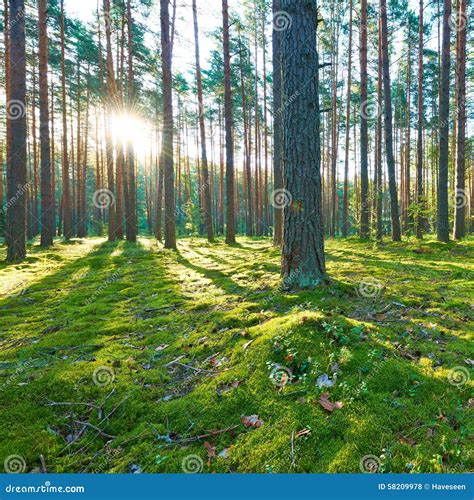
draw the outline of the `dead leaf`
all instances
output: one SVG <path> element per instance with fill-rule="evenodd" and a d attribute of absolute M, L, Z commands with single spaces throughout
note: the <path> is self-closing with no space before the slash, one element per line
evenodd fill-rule
<path fill-rule="evenodd" d="M 155 348 L 155 352 L 156 351 L 158 352 L 163 350 L 170 346 L 167 344 L 161 344 Z"/>
<path fill-rule="evenodd" d="M 216 447 L 211 445 L 210 443 L 206 441 L 203 444 L 206 449 L 208 453 L 208 457 L 211 458 L 215 458 L 216 456 Z"/>
<path fill-rule="evenodd" d="M 411 438 L 406 437 L 402 436 L 400 438 L 400 443 L 408 445 L 413 447 L 417 445 L 416 441 Z"/>
<path fill-rule="evenodd" d="M 222 383 L 219 383 L 218 387 L 216 389 L 216 393 L 220 396 L 225 393 L 229 391 L 233 388 L 237 388 L 241 383 L 241 381 L 237 380 L 233 380 L 235 381 L 226 384 Z"/>
<path fill-rule="evenodd" d="M 261 427 L 264 423 L 261 419 L 259 419 L 258 415 L 254 414 L 255 415 L 246 416 L 242 416 L 241 418 L 241 422 L 247 427 L 252 427 L 257 428 Z"/>
<path fill-rule="evenodd" d="M 323 393 L 320 398 L 319 402 L 322 407 L 326 410 L 330 412 L 334 411 L 336 409 L 340 409 L 344 406 L 342 402 L 338 402 L 332 403 L 329 399 L 329 394 L 327 393 Z"/>

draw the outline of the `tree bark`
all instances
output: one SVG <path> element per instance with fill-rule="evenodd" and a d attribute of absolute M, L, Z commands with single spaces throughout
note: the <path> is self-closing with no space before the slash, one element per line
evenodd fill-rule
<path fill-rule="evenodd" d="M 162 144 L 164 175 L 165 220 L 165 238 L 164 247 L 170 249 L 176 249 L 175 202 L 173 143 L 173 116 L 172 93 L 172 59 L 170 37 L 170 30 L 169 9 L 168 0 L 160 0 L 161 36 L 162 62 L 163 102 L 163 137 Z"/>
<path fill-rule="evenodd" d="M 457 42 L 456 75 L 456 101 L 457 123 L 457 143 L 456 166 L 456 184 L 454 222 L 454 239 L 462 239 L 465 235 L 465 216 L 467 201 L 467 194 L 465 190 L 465 147 L 466 139 L 465 135 L 466 121 L 466 44 L 468 18 L 467 15 L 467 0 L 458 0 L 458 9 L 456 25 L 457 29 Z M 473 194 L 471 190 L 471 199 Z"/>
<path fill-rule="evenodd" d="M 192 6 L 193 12 L 194 35 L 195 43 L 195 59 L 196 69 L 197 93 L 199 112 L 199 123 L 201 142 L 201 157 L 203 181 L 203 204 L 207 238 L 209 242 L 213 242 L 214 238 L 212 219 L 212 209 L 211 194 L 209 176 L 206 139 L 205 118 L 205 113 L 203 101 L 202 80 L 200 63 L 199 42 L 199 34 L 197 13 L 196 0 L 193 0 Z"/>
<path fill-rule="evenodd" d="M 127 175 L 128 195 L 125 200 L 126 208 L 126 240 L 132 242 L 136 242 L 138 230 L 136 199 L 135 155 L 133 142 L 130 139 L 127 144 Z M 128 38 L 128 102 L 129 110 L 133 109 L 135 102 L 135 86 L 134 77 L 133 54 L 133 21 L 131 9 L 131 1 L 127 0 L 127 16 Z"/>
<path fill-rule="evenodd" d="M 322 218 L 321 161 L 318 56 L 316 45 L 317 9 L 314 0 L 300 0 L 297 4 L 292 0 L 281 0 L 281 10 L 287 13 L 291 21 L 281 39 L 282 63 L 282 97 L 283 103 L 291 102 L 291 106 L 285 106 L 282 123 L 284 159 L 285 165 L 283 180 L 287 201 L 284 205 L 284 229 L 282 259 L 282 274 L 285 288 L 311 288 L 325 281 L 326 277 L 324 249 L 324 232 Z"/>
<path fill-rule="evenodd" d="M 10 18 L 16 21 L 10 23 L 9 31 L 10 37 L 10 57 L 9 64 L 10 68 L 9 95 L 10 99 L 7 105 L 7 118 L 11 136 L 11 142 L 7 159 L 7 198 L 9 202 L 7 209 L 6 224 L 7 261 L 12 262 L 22 260 L 26 257 L 26 218 L 27 196 L 27 152 L 26 97 L 26 71 L 25 48 L 25 19 L 24 0 L 10 0 L 9 9 Z"/>
<path fill-rule="evenodd" d="M 420 0 L 419 5 L 419 41 L 418 64 L 418 118 L 417 141 L 417 198 L 418 210 L 415 229 L 416 235 L 417 238 L 421 239 L 423 235 L 424 219 L 421 211 L 424 210 L 423 189 L 423 42 L 423 0 Z"/>
<path fill-rule="evenodd" d="M 108 187 L 108 191 L 104 199 L 105 201 L 103 205 L 108 209 L 108 240 L 112 242 L 116 240 L 117 236 L 117 229 L 115 199 L 114 148 L 111 127 L 111 115 L 117 104 L 117 90 L 113 64 L 113 60 L 111 42 L 111 31 L 110 0 L 103 0 L 105 29 L 106 35 L 106 87 L 107 91 L 106 98 L 106 130 L 105 134 L 106 138 L 106 154 Z"/>
<path fill-rule="evenodd" d="M 223 26 L 223 42 L 224 64 L 224 95 L 225 135 L 226 161 L 226 244 L 235 244 L 235 204 L 234 173 L 233 129 L 232 93 L 231 82 L 230 53 L 229 25 L 228 0 L 222 0 Z"/>
<path fill-rule="evenodd" d="M 347 84 L 346 107 L 346 119 L 345 142 L 345 154 L 344 177 L 343 202 L 342 227 L 342 236 L 347 237 L 349 230 L 349 183 L 348 179 L 349 167 L 349 155 L 350 133 L 350 115 L 351 93 L 352 52 L 352 35 L 353 13 L 353 0 L 350 0 L 349 38 L 348 53 L 348 67 Z"/>
<path fill-rule="evenodd" d="M 64 24 L 64 0 L 61 0 L 61 25 L 60 29 L 61 33 L 61 82 L 62 112 L 63 125 L 62 178 L 62 187 L 61 210 L 63 222 L 63 235 L 66 240 L 72 239 L 72 222 L 71 199 L 71 191 L 69 179 L 69 158 L 67 134 L 67 112 L 66 89 L 66 66 L 65 47 Z"/>
<path fill-rule="evenodd" d="M 368 104 L 367 81 L 368 74 L 367 73 L 367 0 L 361 0 L 360 27 L 360 79 L 361 77 L 360 90 L 361 107 L 360 114 L 360 179 L 361 193 L 360 202 L 361 200 L 360 219 L 360 234 L 361 238 L 368 238 L 370 233 L 369 222 L 368 176 L 368 131 L 367 116 Z"/>
<path fill-rule="evenodd" d="M 399 211 L 395 169 L 395 162 L 393 150 L 392 123 L 392 109 L 388 44 L 387 9 L 386 4 L 386 0 L 380 0 L 380 16 L 381 22 L 383 75 L 384 97 L 384 115 L 385 137 L 385 149 L 387 160 L 387 167 L 389 186 L 391 215 L 392 229 L 392 241 L 401 241 L 401 235 Z"/>
<path fill-rule="evenodd" d="M 449 237 L 448 192 L 448 170 L 449 162 L 448 158 L 449 150 L 449 97 L 450 57 L 450 43 L 451 29 L 450 22 L 452 6 L 451 0 L 444 0 L 443 13 L 442 59 L 441 68 L 441 82 L 439 116 L 439 153 L 437 207 L 438 211 L 437 230 L 437 239 L 442 242 L 449 242 Z"/>
<path fill-rule="evenodd" d="M 51 149 L 50 148 L 49 116 L 48 81 L 48 57 L 47 34 L 47 0 L 38 0 L 39 51 L 39 73 L 40 113 L 40 136 L 41 160 L 41 246 L 47 247 L 53 244 L 53 237 L 55 232 L 54 211 L 54 206 L 52 196 Z"/>

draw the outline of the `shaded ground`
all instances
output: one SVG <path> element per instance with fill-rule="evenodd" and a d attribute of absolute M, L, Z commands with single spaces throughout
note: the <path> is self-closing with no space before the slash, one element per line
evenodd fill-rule
<path fill-rule="evenodd" d="M 376 246 L 356 240 L 328 240 L 328 272 L 334 280 L 332 286 L 305 293 L 282 293 L 278 288 L 279 255 L 267 240 L 241 239 L 240 245 L 230 248 L 221 243 L 211 246 L 199 239 L 180 239 L 178 255 L 165 251 L 151 239 L 141 239 L 139 244 L 107 243 L 99 239 L 58 243 L 52 251 L 31 248 L 31 257 L 22 265 L 0 267 L 0 463 L 12 469 L 13 454 L 22 471 L 41 470 L 41 455 L 48 472 L 174 472 L 198 470 L 205 472 L 360 472 L 360 467 L 381 472 L 460 472 L 472 469 L 473 402 L 472 397 L 474 240 L 445 246 L 432 241 Z"/>

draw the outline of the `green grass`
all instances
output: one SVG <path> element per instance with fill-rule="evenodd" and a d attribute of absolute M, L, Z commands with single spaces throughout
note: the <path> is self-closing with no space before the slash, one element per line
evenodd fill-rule
<path fill-rule="evenodd" d="M 185 458 L 196 454 L 202 461 L 202 472 L 359 472 L 362 458 L 374 454 L 379 461 L 379 472 L 460 472 L 473 469 L 472 438 L 473 433 L 472 366 L 474 239 L 446 246 L 433 241 L 377 245 L 353 239 L 327 241 L 327 265 L 332 285 L 300 293 L 282 293 L 279 288 L 279 254 L 266 239 L 239 238 L 239 245 L 229 248 L 221 241 L 211 246 L 201 239 L 180 239 L 178 253 L 166 251 L 151 239 L 143 238 L 137 245 L 93 239 L 57 244 L 48 252 L 32 246 L 26 263 L 0 267 L 0 464 L 11 455 L 21 455 L 28 471 L 38 470 L 42 454 L 49 472 L 181 472 Z M 322 392 L 344 405 L 330 413 L 318 403 Z M 257 428 L 243 426 L 241 416 L 258 415 L 264 424 Z M 320 389 L 315 380 L 325 373 L 335 382 L 332 388 Z M 277 367 L 292 375 L 277 385 L 270 374 Z M 204 442 L 218 454 L 226 450 L 227 457 L 209 457 Z M 466 382 L 453 385 L 454 368 Z M 0 248 L 0 259 L 5 259 L 5 247 Z M 203 435 L 230 429 L 201 439 Z"/>

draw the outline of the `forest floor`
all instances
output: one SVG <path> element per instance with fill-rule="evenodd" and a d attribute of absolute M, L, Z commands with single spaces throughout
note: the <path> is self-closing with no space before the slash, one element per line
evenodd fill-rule
<path fill-rule="evenodd" d="M 290 293 L 279 290 L 279 255 L 268 240 L 240 238 L 238 246 L 228 247 L 221 241 L 211 246 L 201 239 L 179 239 L 177 253 L 166 251 L 150 238 L 142 238 L 137 245 L 91 238 L 56 244 L 50 251 L 32 245 L 28 259 L 19 265 L 0 265 L 0 463 L 27 471 L 70 472 L 361 472 L 461 472 L 474 469 L 472 443 L 474 402 L 472 398 L 474 239 L 444 245 L 433 241 L 375 244 L 352 239 L 326 242 L 328 272 L 333 284 L 313 291 Z M 5 258 L 5 247 L 0 247 L 0 260 Z"/>

